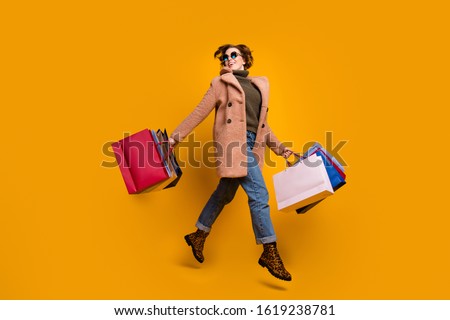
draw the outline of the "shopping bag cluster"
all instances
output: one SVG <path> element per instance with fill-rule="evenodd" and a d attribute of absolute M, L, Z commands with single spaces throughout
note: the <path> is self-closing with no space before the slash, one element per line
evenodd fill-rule
<path fill-rule="evenodd" d="M 173 187 L 177 184 L 182 175 L 182 171 L 178 164 L 174 153 L 168 142 L 168 138 L 166 130 L 162 131 L 158 129 L 157 131 L 145 129 L 112 144 L 113 150 L 124 181 L 129 194 L 134 194 L 165 189 Z"/>
<path fill-rule="evenodd" d="M 324 148 L 319 143 L 315 143 L 304 155 L 297 155 L 299 159 L 296 163 L 273 176 L 275 190 L 278 210 L 285 211 L 295 211 L 298 213 L 305 213 L 346 184 L 346 177 L 343 166 Z"/>

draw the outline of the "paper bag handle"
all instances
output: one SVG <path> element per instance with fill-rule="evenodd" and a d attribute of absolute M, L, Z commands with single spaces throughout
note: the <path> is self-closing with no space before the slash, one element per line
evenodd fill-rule
<path fill-rule="evenodd" d="M 168 155 L 161 160 L 166 161 L 173 152 L 174 147 L 172 146 L 168 140 L 161 140 L 163 141 L 159 141 L 158 144 L 160 145 L 164 143 L 168 143 L 169 145 L 169 149 L 167 153 L 167 154 Z"/>
<path fill-rule="evenodd" d="M 299 153 L 297 153 L 293 152 L 292 154 L 299 159 L 299 160 L 292 163 L 287 160 L 289 159 L 285 159 L 286 161 L 286 163 L 287 167 L 291 167 L 301 160 L 302 155 Z"/>

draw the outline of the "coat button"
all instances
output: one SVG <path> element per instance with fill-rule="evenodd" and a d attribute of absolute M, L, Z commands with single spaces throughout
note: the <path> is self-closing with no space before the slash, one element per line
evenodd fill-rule
<path fill-rule="evenodd" d="M 265 126 L 265 124 L 262 124 L 262 128 L 266 127 Z"/>
<path fill-rule="evenodd" d="M 228 107 L 231 107 L 232 105 L 232 103 L 230 101 L 228 104 Z"/>
<path fill-rule="evenodd" d="M 230 120 L 229 118 L 227 121 L 228 124 L 232 122 L 231 118 Z"/>

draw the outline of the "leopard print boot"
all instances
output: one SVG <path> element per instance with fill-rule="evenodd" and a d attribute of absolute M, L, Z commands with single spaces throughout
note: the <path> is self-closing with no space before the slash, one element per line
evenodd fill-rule
<path fill-rule="evenodd" d="M 203 263 L 204 259 L 203 253 L 204 243 L 209 233 L 206 232 L 199 229 L 197 229 L 197 231 L 193 233 L 189 234 L 184 237 L 187 244 L 192 247 L 192 251 L 194 256 L 198 262 Z"/>
<path fill-rule="evenodd" d="M 264 250 L 258 262 L 262 267 L 266 267 L 271 274 L 275 277 L 279 279 L 291 282 L 292 278 L 290 274 L 285 268 L 282 261 L 277 249 L 276 242 L 272 242 L 274 243 L 263 244 Z"/>

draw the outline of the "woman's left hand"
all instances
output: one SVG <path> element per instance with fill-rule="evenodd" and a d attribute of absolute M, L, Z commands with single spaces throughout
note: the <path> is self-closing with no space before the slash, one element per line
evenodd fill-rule
<path fill-rule="evenodd" d="M 294 153 L 291 149 L 286 147 L 283 152 L 282 155 L 283 158 L 287 159 Z"/>
<path fill-rule="evenodd" d="M 170 145 L 170 147 L 174 147 L 176 144 L 176 142 L 173 138 L 169 137 L 168 141 Z"/>

